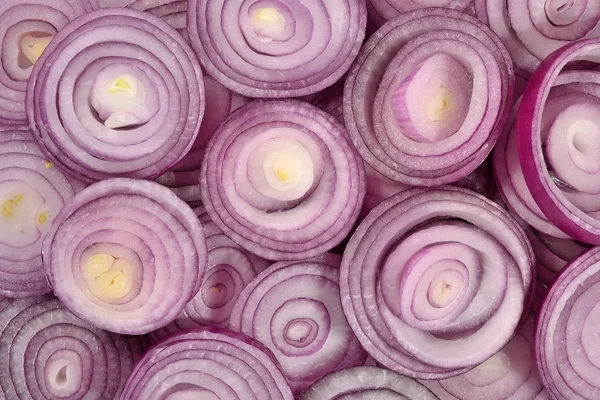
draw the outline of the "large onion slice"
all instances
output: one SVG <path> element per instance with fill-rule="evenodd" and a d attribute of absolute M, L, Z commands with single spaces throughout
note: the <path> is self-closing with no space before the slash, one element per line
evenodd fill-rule
<path fill-rule="evenodd" d="M 344 117 L 352 141 L 368 164 L 388 178 L 411 185 L 430 186 L 454 182 L 467 175 L 477 168 L 491 150 L 502 130 L 510 111 L 514 86 L 514 77 L 510 57 L 498 37 L 482 23 L 469 15 L 450 9 L 428 8 L 400 15 L 388 23 L 371 36 L 361 51 L 347 78 L 344 95 Z"/>
<path fill-rule="evenodd" d="M 56 164 L 88 181 L 93 181 L 115 176 L 142 178 L 156 177 L 179 161 L 192 146 L 197 135 L 204 108 L 202 73 L 193 52 L 177 32 L 161 19 L 144 12 L 123 8 L 93 11 L 61 29 L 34 67 L 27 95 L 28 117 L 38 143 Z"/>
<path fill-rule="evenodd" d="M 584 253 L 567 265 L 549 289 L 539 313 L 536 334 L 536 353 L 538 366 L 545 386 L 554 399 L 594 399 L 600 391 L 600 361 L 598 327 L 600 323 L 600 248 L 596 247 Z"/>
<path fill-rule="evenodd" d="M 543 59 L 559 48 L 574 41 L 587 38 L 595 38 L 600 36 L 600 3 L 593 0 L 474 0 L 477 16 L 493 29 L 506 45 L 517 68 L 525 72 L 532 73 Z"/>
<path fill-rule="evenodd" d="M 342 306 L 351 326 L 364 348 L 382 365 L 402 374 L 423 379 L 442 379 L 462 373 L 492 356 L 508 343 L 521 319 L 526 316 L 532 294 L 534 256 L 524 231 L 508 213 L 482 196 L 463 189 L 447 187 L 438 189 L 410 189 L 385 200 L 368 215 L 352 237 L 344 253 L 340 276 Z"/>
<path fill-rule="evenodd" d="M 0 379 L 1 391 L 6 399 L 21 399 L 110 400 L 118 398 L 130 373 L 133 369 L 134 364 L 148 345 L 147 337 L 126 337 L 104 331 L 78 318 L 63 307 L 57 299 L 47 296 L 15 300 L 0 312 Z"/>
<path fill-rule="evenodd" d="M 391 400 L 395 399 L 412 400 L 437 400 L 436 396 L 416 381 L 388 370 L 371 366 L 363 366 L 346 369 L 332 373 L 321 379 L 313 385 L 301 396 L 301 400 L 326 400 L 349 399 L 376 400 Z"/>
<path fill-rule="evenodd" d="M 600 113 L 600 72 L 561 72 L 567 63 L 573 61 L 599 61 L 595 52 L 600 49 L 600 39 L 590 39 L 567 45 L 544 60 L 531 78 L 522 98 L 517 121 L 517 147 L 523 175 L 530 193 L 534 194 L 533 199 L 545 217 L 562 232 L 579 241 L 592 244 L 600 244 L 600 201 L 600 127 L 596 114 Z M 539 231 L 555 235 L 534 225 Z"/>
<path fill-rule="evenodd" d="M 68 0 L 29 0 L 25 2 L 21 0 L 3 0 L 0 4 L 0 43 L 2 50 L 0 54 L 0 125 L 21 125 L 27 123 L 27 117 L 25 105 L 25 96 L 27 84 L 34 65 L 57 32 L 74 19 L 92 10 L 87 2 Z"/>
<path fill-rule="evenodd" d="M 237 110 L 222 124 L 210 143 L 204 161 L 201 177 L 202 196 L 207 212 L 221 230 L 246 249 L 267 259 L 284 260 L 304 259 L 318 255 L 333 248 L 347 235 L 358 217 L 365 191 L 365 181 L 363 163 L 349 141 L 345 130 L 334 118 L 308 103 L 291 100 L 279 101 L 255 101 Z"/>
<path fill-rule="evenodd" d="M 77 191 L 82 188 L 82 184 L 66 176 L 45 158 L 35 143 L 29 129 L 0 128 L 0 295 L 11 297 L 24 297 L 44 294 L 51 290 L 47 282 L 41 256 L 42 241 L 56 216 L 65 204 L 71 200 Z"/>
<path fill-rule="evenodd" d="M 444 7 L 467 12 L 473 0 L 367 0 L 367 4 L 369 19 L 377 26 L 381 26 L 388 20 L 392 19 L 402 13 L 423 8 L 436 7 Z"/>
<path fill-rule="evenodd" d="M 252 281 L 240 295 L 231 313 L 230 328 L 253 337 L 268 347 L 274 353 L 295 394 L 301 392 L 318 379 L 331 372 L 345 368 L 363 364 L 367 356 L 348 324 L 340 306 L 338 278 L 340 259 L 331 257 L 328 261 L 279 262 L 273 265 Z"/>
<path fill-rule="evenodd" d="M 127 383 L 121 399 L 125 400 L 192 399 L 228 400 L 237 399 L 278 400 L 293 400 L 292 393 L 271 353 L 259 343 L 246 336 L 226 330 L 209 328 L 172 336 L 149 351 L 136 366 Z"/>
<path fill-rule="evenodd" d="M 314 93 L 333 84 L 344 75 L 357 55 L 365 35 L 366 13 L 365 0 L 323 0 L 319 1 L 241 0 L 228 1 L 222 0 L 189 0 L 188 5 L 188 31 L 192 45 L 208 74 L 230 89 L 249 97 L 296 97 Z"/>
<path fill-rule="evenodd" d="M 99 182 L 78 193 L 56 218 L 43 243 L 43 257 L 48 278 L 56 294 L 70 311 L 102 328 L 119 333 L 136 334 L 146 333 L 172 322 L 199 289 L 206 267 L 206 245 L 201 225 L 193 211 L 169 190 L 153 182 L 120 178 Z"/>

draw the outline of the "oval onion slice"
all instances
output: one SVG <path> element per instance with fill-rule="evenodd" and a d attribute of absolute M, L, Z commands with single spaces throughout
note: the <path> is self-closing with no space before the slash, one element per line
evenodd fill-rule
<path fill-rule="evenodd" d="M 206 267 L 206 245 L 201 225 L 193 211 L 169 190 L 153 182 L 120 178 L 99 182 L 78 193 L 56 218 L 44 241 L 42 252 L 48 279 L 58 297 L 75 314 L 104 329 L 118 333 L 137 334 L 146 333 L 172 322 L 199 289 Z"/>
<path fill-rule="evenodd" d="M 500 39 L 480 21 L 468 15 L 454 10 L 439 8 L 427 8 L 403 14 L 390 21 L 371 36 L 362 49 L 346 80 L 344 95 L 344 117 L 350 137 L 360 153 L 369 165 L 388 178 L 413 186 L 432 186 L 454 182 L 466 176 L 480 165 L 491 150 L 502 130 L 509 115 L 514 89 L 514 75 L 510 58 Z"/>
<path fill-rule="evenodd" d="M 170 168 L 190 150 L 197 135 L 204 109 L 204 94 L 201 69 L 191 49 L 176 31 L 159 18 L 144 12 L 123 8 L 93 11 L 61 29 L 34 67 L 27 95 L 28 117 L 38 143 L 56 164 L 90 182 L 110 177 L 154 178 Z"/>
<path fill-rule="evenodd" d="M 127 382 L 121 400 L 197 399 L 224 400 L 239 399 L 276 400 L 292 400 L 293 396 L 287 383 L 271 353 L 259 343 L 246 336 L 226 330 L 215 328 L 209 328 L 171 336 L 150 350 L 136 366 Z"/>
<path fill-rule="evenodd" d="M 532 294 L 534 256 L 523 230 L 506 211 L 482 196 L 463 189 L 447 187 L 438 189 L 410 189 L 385 200 L 369 214 L 353 235 L 344 253 L 340 276 L 340 285 L 343 310 L 352 328 L 363 346 L 378 363 L 399 373 L 422 379 L 441 379 L 460 374 L 481 363 L 503 348 L 513 335 L 521 319 L 526 317 Z"/>
<path fill-rule="evenodd" d="M 365 181 L 363 163 L 349 141 L 345 130 L 334 118 L 308 103 L 291 100 L 279 101 L 255 101 L 235 111 L 220 127 L 209 144 L 202 169 L 201 182 L 203 202 L 209 215 L 223 232 L 246 249 L 267 259 L 278 260 L 293 260 L 310 258 L 329 250 L 342 241 L 358 217 L 365 191 Z"/>

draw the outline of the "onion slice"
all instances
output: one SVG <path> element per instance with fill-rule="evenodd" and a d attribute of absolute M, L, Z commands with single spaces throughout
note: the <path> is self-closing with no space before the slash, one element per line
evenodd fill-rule
<path fill-rule="evenodd" d="M 509 55 L 499 38 L 481 22 L 471 16 L 451 9 L 429 8 L 403 14 L 390 21 L 371 36 L 361 51 L 346 80 L 344 95 L 344 118 L 352 141 L 368 164 L 386 177 L 412 186 L 433 186 L 455 182 L 475 170 L 484 160 L 497 140 L 509 115 L 514 89 L 514 75 Z"/>
<path fill-rule="evenodd" d="M 537 362 L 544 385 L 554 399 L 591 399 L 596 397 L 600 389 L 598 378 L 600 374 L 600 358 L 598 342 L 598 333 L 600 302 L 600 248 L 596 247 L 582 254 L 571 262 L 558 276 L 548 291 L 538 316 L 536 335 L 536 350 Z"/>
<path fill-rule="evenodd" d="M 193 51 L 175 30 L 159 18 L 143 12 L 124 8 L 112 8 L 92 12 L 72 22 L 59 31 L 34 68 L 27 93 L 28 117 L 38 143 L 57 165 L 89 182 L 112 177 L 154 178 L 176 164 L 191 148 L 198 133 L 204 109 L 204 93 L 201 70 Z"/>
<path fill-rule="evenodd" d="M 292 393 L 271 353 L 259 343 L 243 335 L 229 331 L 216 328 L 209 328 L 171 336 L 150 350 L 137 365 L 128 380 L 121 399 L 125 400 L 144 399 L 148 400 L 171 399 L 209 399 L 219 400 L 242 399 L 273 400 L 293 400 Z"/>
<path fill-rule="evenodd" d="M 153 182 L 121 178 L 103 181 L 92 185 L 78 194 L 59 213 L 44 240 L 42 254 L 49 281 L 60 300 L 75 314 L 101 328 L 118 333 L 143 334 L 163 326 L 175 319 L 199 289 L 206 268 L 207 254 L 206 245 L 201 225 L 193 211 L 169 190 Z"/>
<path fill-rule="evenodd" d="M 507 212 L 481 195 L 460 188 L 446 187 L 435 189 L 410 189 L 385 200 L 368 215 L 351 238 L 344 254 L 340 275 L 340 285 L 343 310 L 351 326 L 364 348 L 380 364 L 403 375 L 423 379 L 443 379 L 460 374 L 481 363 L 503 348 L 512 337 L 521 319 L 526 318 L 533 291 L 534 256 L 524 231 Z"/>
<path fill-rule="evenodd" d="M 373 366 L 363 366 L 359 367 L 349 368 L 329 374 L 312 385 L 299 399 L 304 400 L 326 400 L 347 399 L 382 400 L 402 399 L 411 400 L 437 400 L 436 396 L 431 393 L 427 388 L 414 380 L 391 371 Z"/>
<path fill-rule="evenodd" d="M 394 18 L 398 15 L 405 12 L 412 11 L 424 8 L 435 7 L 441 7 L 453 9 L 460 11 L 468 12 L 473 0 L 384 0 L 367 0 L 367 4 L 369 19 L 378 27 L 382 25 L 387 21 Z"/>
<path fill-rule="evenodd" d="M 226 1 L 222 0 L 189 0 L 187 25 L 191 43 L 207 73 L 229 89 L 249 97 L 268 98 L 297 97 L 315 93 L 333 84 L 345 74 L 358 53 L 365 35 L 367 14 L 364 0 L 322 0 L 318 2 L 304 2 L 273 0 Z"/>
<path fill-rule="evenodd" d="M 14 300 L 0 312 L 0 358 L 3 370 L 0 376 L 1 389 L 6 399 L 94 399 L 111 400 L 119 397 L 127 378 L 133 369 L 134 364 L 148 345 L 147 337 L 126 337 L 104 331 L 80 319 L 64 308 L 58 300 L 49 296 Z"/>
<path fill-rule="evenodd" d="M 267 259 L 278 260 L 293 260 L 310 258 L 329 250 L 342 241 L 358 217 L 365 191 L 365 180 L 362 160 L 353 148 L 343 127 L 334 118 L 308 103 L 292 100 L 279 101 L 254 101 L 232 113 L 214 135 L 207 150 L 201 174 L 201 183 L 203 203 L 210 217 L 224 233 L 249 251 Z"/>

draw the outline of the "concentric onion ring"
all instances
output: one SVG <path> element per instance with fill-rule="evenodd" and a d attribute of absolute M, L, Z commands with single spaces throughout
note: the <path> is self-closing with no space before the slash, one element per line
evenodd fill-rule
<path fill-rule="evenodd" d="M 300 400 L 325 400 L 350 399 L 373 400 L 391 400 L 395 399 L 412 400 L 437 400 L 436 396 L 416 381 L 391 371 L 371 366 L 363 366 L 346 369 L 332 373 L 321 379 L 313 385 L 301 396 Z"/>
<path fill-rule="evenodd" d="M 57 299 L 47 296 L 15 300 L 0 313 L 0 357 L 2 368 L 0 379 L 1 391 L 7 399 L 61 399 L 70 400 L 83 399 L 110 400 L 118 398 L 140 352 L 145 350 L 149 342 L 142 337 L 126 337 L 104 331 L 80 319 L 64 308 Z"/>
<path fill-rule="evenodd" d="M 72 199 L 76 192 L 82 188 L 82 184 L 66 176 L 45 158 L 33 140 L 30 131 L 24 129 L 0 128 L 0 295 L 11 297 L 25 297 L 39 295 L 52 291 L 47 282 L 41 256 L 42 241 L 54 219 L 63 206 Z"/>
<path fill-rule="evenodd" d="M 278 260 L 293 260 L 313 257 L 331 249 L 347 235 L 358 217 L 365 191 L 365 182 L 363 162 L 350 143 L 343 127 L 334 118 L 308 103 L 291 100 L 279 101 L 255 101 L 237 110 L 222 124 L 210 143 L 204 161 L 201 177 L 202 196 L 207 212 L 221 230 L 244 248 L 267 259 Z"/>
<path fill-rule="evenodd" d="M 25 103 L 25 96 L 27 83 L 34 65 L 54 35 L 72 20 L 91 10 L 84 2 L 68 0 L 29 0 L 25 2 L 21 0 L 3 0 L 0 5 L 0 44 L 2 48 L 0 55 L 0 125 L 21 125 L 27 122 Z"/>
<path fill-rule="evenodd" d="M 442 7 L 467 12 L 473 0 L 367 0 L 367 6 L 369 18 L 376 26 L 381 26 L 387 21 L 394 18 L 398 15 L 402 13 L 423 8 L 436 7 Z"/>
<path fill-rule="evenodd" d="M 340 276 L 342 306 L 349 323 L 365 349 L 382 365 L 404 375 L 424 379 L 441 379 L 460 374 L 484 361 L 504 347 L 514 333 L 521 318 L 526 316 L 532 294 L 534 256 L 523 230 L 507 212 L 482 196 L 463 189 L 448 187 L 437 189 L 410 189 L 385 200 L 369 214 L 351 238 L 344 254 Z"/>
<path fill-rule="evenodd" d="M 56 36 L 34 67 L 27 95 L 28 117 L 38 143 L 56 164 L 90 182 L 110 177 L 151 178 L 157 176 L 178 162 L 192 146 L 197 135 L 204 109 L 204 93 L 201 70 L 193 52 L 177 32 L 162 20 L 147 13 L 123 8 L 94 11 L 65 26 Z"/>
<path fill-rule="evenodd" d="M 172 322 L 199 289 L 206 267 L 206 245 L 201 225 L 193 211 L 169 190 L 153 182 L 120 178 L 99 182 L 78 193 L 56 218 L 43 243 L 42 255 L 48 278 L 57 296 L 72 312 L 104 329 L 118 333 L 137 334 L 146 333 Z"/>
<path fill-rule="evenodd" d="M 474 0 L 477 17 L 483 20 L 502 40 L 506 46 L 517 68 L 531 74 L 543 59 L 559 48 L 577 40 L 600 37 L 600 3 L 588 0 Z"/>
<path fill-rule="evenodd" d="M 600 201 L 600 127 L 596 115 L 600 113 L 600 72 L 561 72 L 567 63 L 574 61 L 600 61 L 595 53 L 600 47 L 600 39 L 590 39 L 567 45 L 543 61 L 530 80 L 522 98 L 517 121 L 517 147 L 523 175 L 530 193 L 535 193 L 534 200 L 544 216 L 561 231 L 575 240 L 596 245 L 600 244 Z M 534 225 L 536 229 L 554 236 L 561 237 L 546 231 Z"/>
<path fill-rule="evenodd" d="M 561 273 L 550 288 L 539 312 L 536 334 L 537 347 L 536 351 L 537 361 L 544 385 L 555 399 L 591 399 L 596 397 L 600 389 L 598 378 L 600 374 L 600 361 L 598 329 L 600 322 L 600 248 L 596 247 L 584 253 L 570 263 Z"/>
<path fill-rule="evenodd" d="M 450 9 L 430 8 L 403 14 L 388 23 L 371 36 L 361 51 L 347 78 L 344 95 L 344 117 L 352 141 L 367 163 L 388 178 L 414 186 L 433 186 L 457 181 L 477 168 L 491 150 L 502 130 L 509 115 L 514 86 L 514 77 L 510 58 L 499 38 L 482 23 L 471 16 Z"/>
<path fill-rule="evenodd" d="M 129 8 L 147 12 L 160 18 L 177 30 L 184 39 L 188 40 L 187 25 L 187 0 L 127 0 Z"/>
<path fill-rule="evenodd" d="M 366 13 L 365 0 L 329 0 L 293 2 L 277 0 L 189 0 L 188 5 L 188 31 L 191 43 L 207 73 L 228 88 L 249 97 L 271 98 L 294 97 L 315 93 L 333 84 L 344 75 L 357 55 L 365 35 Z"/>
<path fill-rule="evenodd" d="M 209 328 L 172 336 L 151 349 L 136 366 L 126 385 L 121 400 L 190 399 L 232 400 L 237 399 L 278 400 L 293 400 L 292 393 L 271 353 L 259 343 L 243 335 L 229 331 L 215 328 Z"/>
<path fill-rule="evenodd" d="M 295 393 L 299 393 L 318 379 L 331 372 L 345 368 L 363 364 L 367 356 L 354 335 L 340 307 L 338 279 L 339 273 L 339 258 L 336 265 L 331 265 L 332 259 L 328 263 L 316 261 L 290 262 L 282 262 L 274 264 L 252 281 L 239 296 L 231 314 L 230 329 L 252 336 L 270 349 L 278 360 L 282 370 Z"/>

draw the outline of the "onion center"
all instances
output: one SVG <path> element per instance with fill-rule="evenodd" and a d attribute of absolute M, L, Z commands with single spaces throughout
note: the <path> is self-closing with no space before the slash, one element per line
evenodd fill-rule
<path fill-rule="evenodd" d="M 248 11 L 248 15 L 253 32 L 256 35 L 254 39 L 264 43 L 269 43 L 273 41 L 284 41 L 290 38 L 294 32 L 290 32 L 290 27 L 287 21 L 291 19 L 291 10 L 284 4 L 278 1 L 260 1 L 253 4 Z"/>
<path fill-rule="evenodd" d="M 227 270 L 229 268 L 234 268 L 228 265 L 222 264 L 214 267 L 215 271 L 207 277 L 203 285 L 202 294 L 202 299 L 206 306 L 212 309 L 215 309 L 223 307 L 231 301 L 235 293 L 234 289 L 236 285 L 235 280 Z"/>
<path fill-rule="evenodd" d="M 318 333 L 319 326 L 314 320 L 306 318 L 296 319 L 289 322 L 284 329 L 284 336 L 287 343 L 297 347 L 303 347 L 312 342 Z"/>
<path fill-rule="evenodd" d="M 132 271 L 131 264 L 126 259 L 120 258 L 116 258 L 110 254 L 106 253 L 97 253 L 90 256 L 87 262 L 87 273 L 92 279 L 88 280 L 88 284 L 92 283 L 94 291 L 104 298 L 111 299 L 118 299 L 124 297 L 131 291 L 132 285 Z"/>
<path fill-rule="evenodd" d="M 154 100 L 158 98 L 157 90 L 143 70 L 126 63 L 116 63 L 107 66 L 101 70 L 95 78 L 90 96 L 90 103 L 97 113 L 99 118 L 105 126 L 112 129 L 134 127 L 146 123 L 158 112 L 159 104 Z"/>
<path fill-rule="evenodd" d="M 81 383 L 81 377 L 82 361 L 80 356 L 77 352 L 70 350 L 64 349 L 58 351 L 50 356 L 45 367 L 45 374 L 46 386 L 52 394 L 58 397 L 65 397 L 72 396 L 78 390 Z"/>
<path fill-rule="evenodd" d="M 502 379 L 504 377 L 511 371 L 510 358 L 503 352 L 499 352 L 490 358 L 464 375 L 465 379 L 475 386 L 481 386 L 479 387 L 487 386 Z"/>
<path fill-rule="evenodd" d="M 32 244 L 38 240 L 42 232 L 46 231 L 50 223 L 49 219 L 50 215 L 44 200 L 38 192 L 22 182 L 10 181 L 4 181 L 0 186 L 0 241 L 4 244 L 16 247 L 24 247 Z"/>
<path fill-rule="evenodd" d="M 431 282 L 428 291 L 428 298 L 431 305 L 437 308 L 441 308 L 445 307 L 454 301 L 461 290 L 463 286 L 463 276 L 459 271 L 448 269 L 438 273 Z"/>
<path fill-rule="evenodd" d="M 577 22 L 581 17 L 587 8 L 585 2 L 580 1 L 576 4 L 576 0 L 547 0 L 545 4 L 545 11 L 548 21 L 555 26 L 565 26 Z"/>
<path fill-rule="evenodd" d="M 53 35 L 45 32 L 29 32 L 24 34 L 19 41 L 19 45 L 18 66 L 22 69 L 27 69 L 37 62 L 48 45 L 53 38 Z"/>

